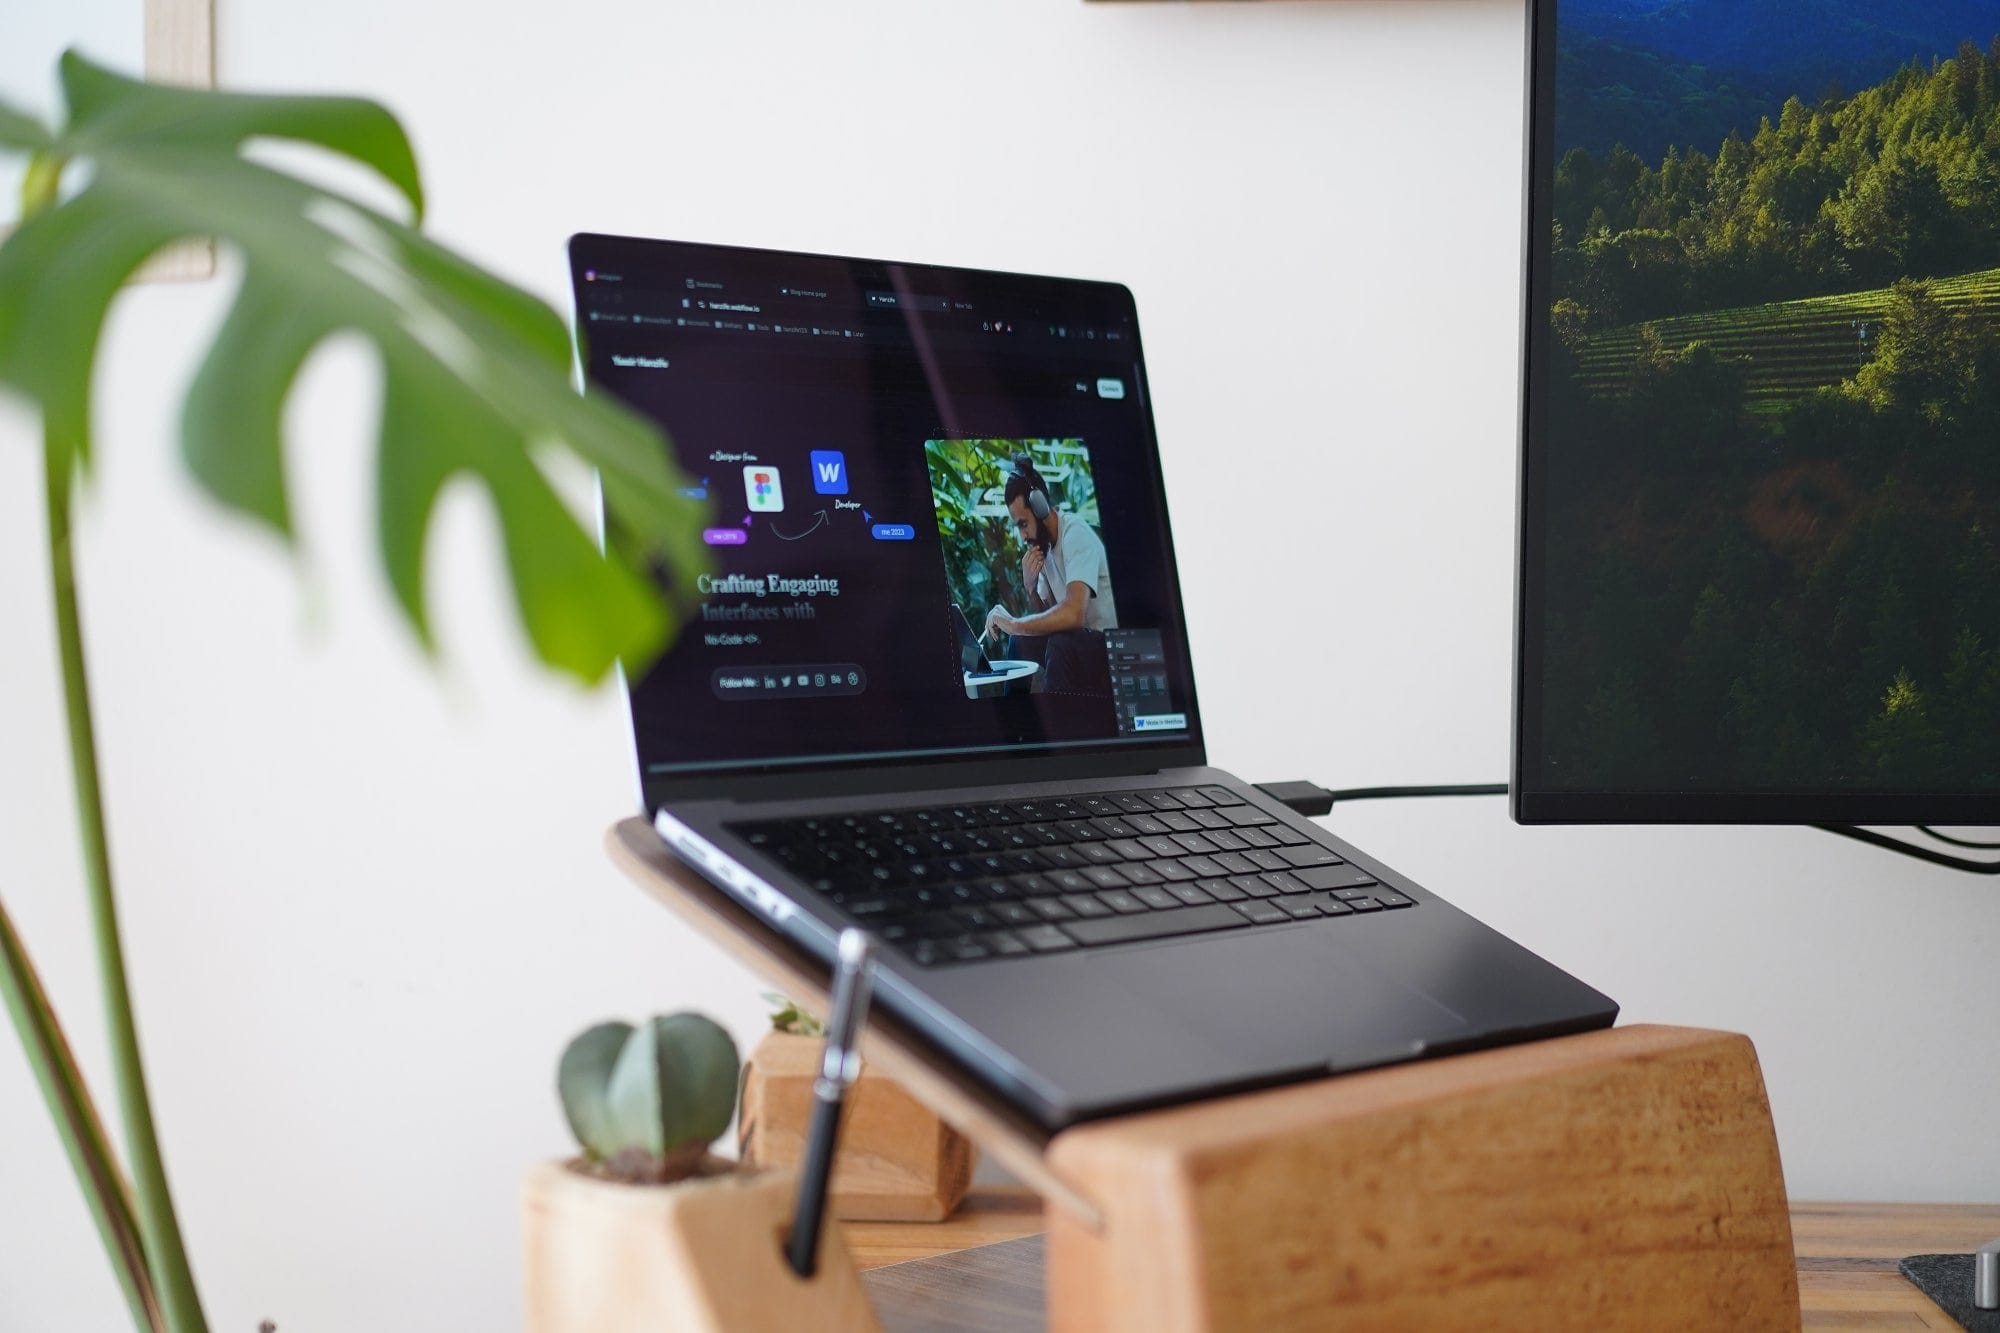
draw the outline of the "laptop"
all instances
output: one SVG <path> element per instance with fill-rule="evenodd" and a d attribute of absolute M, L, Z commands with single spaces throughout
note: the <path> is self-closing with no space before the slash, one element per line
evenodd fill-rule
<path fill-rule="evenodd" d="M 881 940 L 875 999 L 996 1095 L 1045 1128 L 1242 1089 L 1605 1026 L 1617 1015 L 1613 1001 L 1207 759 L 1134 298 L 1114 283 L 584 234 L 569 243 L 586 392 L 611 394 L 663 426 L 690 488 L 711 498 L 710 569 L 687 594 L 696 608 L 671 651 L 628 688 L 644 806 L 664 842 L 705 877 L 829 965 L 840 930 L 864 925 Z M 1033 688 L 967 690 L 962 634 L 991 623 Z M 935 631 L 945 614 L 960 614 L 959 636 Z"/>

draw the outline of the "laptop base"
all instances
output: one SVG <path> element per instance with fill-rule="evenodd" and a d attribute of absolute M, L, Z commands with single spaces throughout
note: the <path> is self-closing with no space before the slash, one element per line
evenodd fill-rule
<path fill-rule="evenodd" d="M 1049 1201 L 1048 1316 L 1051 1330 L 1192 1327 L 1323 1328 L 1333 1322 L 1396 1327 L 1504 1327 L 1507 1309 L 1539 1328 L 1797 1328 L 1799 1307 L 1786 1196 L 1761 1072 L 1747 1037 L 1692 1029 L 1640 1026 L 1585 1033 L 1256 1091 L 1082 1124 L 1051 1134 L 1021 1117 L 890 1017 L 871 1015 L 863 1057 L 929 1104 Z M 644 820 L 628 819 L 610 832 L 612 857 L 640 886 L 712 941 L 809 1009 L 825 1007 L 825 967 L 676 859 Z"/>

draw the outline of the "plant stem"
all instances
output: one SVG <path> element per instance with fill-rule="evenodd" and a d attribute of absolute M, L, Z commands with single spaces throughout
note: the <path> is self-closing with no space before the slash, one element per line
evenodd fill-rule
<path fill-rule="evenodd" d="M 128 985 L 112 886 L 102 797 L 79 617 L 70 535 L 75 456 L 45 429 L 45 484 L 51 576 L 82 849 L 122 1127 L 133 1174 L 140 1235 L 167 1328 L 173 1333 L 206 1333 L 206 1324 L 187 1260 L 154 1127 Z"/>
<path fill-rule="evenodd" d="M 129 1186 L 117 1164 L 101 1120 L 36 971 L 4 907 L 0 903 L 0 993 L 12 1017 L 132 1313 L 135 1326 L 150 1333 L 164 1333 L 165 1329 L 134 1216 Z"/>

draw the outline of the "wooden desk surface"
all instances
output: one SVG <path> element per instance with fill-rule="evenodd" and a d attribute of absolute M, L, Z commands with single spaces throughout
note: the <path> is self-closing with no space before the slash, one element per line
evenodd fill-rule
<path fill-rule="evenodd" d="M 1896 1272 L 1896 1261 L 1909 1254 L 1967 1252 L 2000 1235 L 2000 1205 L 1931 1205 L 1793 1202 L 1791 1211 L 1805 1329 L 1953 1330 L 1958 1326 Z M 974 1191 L 954 1218 L 942 1223 L 844 1223 L 848 1243 L 862 1269 L 872 1269 L 1037 1235 L 1042 1230 L 1040 1200 L 1023 1188 L 992 1188 Z M 1019 1281 L 1039 1283 L 1038 1256 L 1004 1251 Z M 973 1319 L 973 1327 L 1020 1327 L 1005 1320 Z M 888 1289 L 870 1282 L 880 1305 Z M 900 1323 L 884 1309 L 885 1324 L 894 1329 Z"/>

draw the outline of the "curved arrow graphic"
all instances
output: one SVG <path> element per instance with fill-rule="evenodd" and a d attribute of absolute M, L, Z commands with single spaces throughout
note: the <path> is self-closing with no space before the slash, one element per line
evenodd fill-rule
<path fill-rule="evenodd" d="M 773 534 L 783 540 L 792 541 L 800 540 L 810 534 L 829 521 L 827 510 L 823 509 L 817 510 L 817 515 L 813 523 L 804 531 L 795 535 L 787 535 L 772 528 Z"/>

